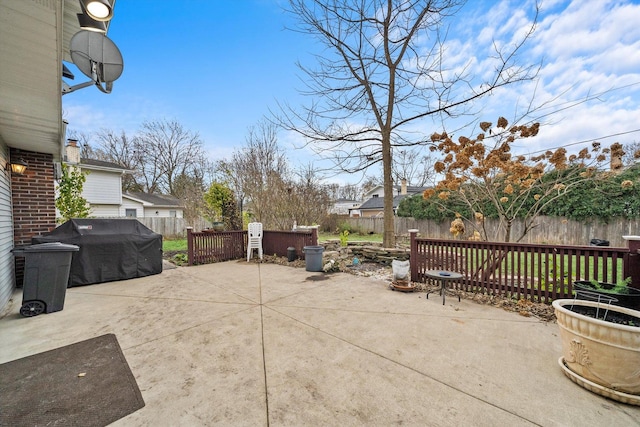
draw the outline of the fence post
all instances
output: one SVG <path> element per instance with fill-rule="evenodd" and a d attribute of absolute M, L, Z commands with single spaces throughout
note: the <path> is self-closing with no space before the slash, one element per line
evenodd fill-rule
<path fill-rule="evenodd" d="M 410 234 L 410 260 L 411 280 L 413 281 L 417 279 L 418 275 L 418 265 L 417 258 L 418 260 L 417 251 L 417 243 L 416 239 L 417 237 L 418 229 L 409 229 L 408 231 Z"/>
<path fill-rule="evenodd" d="M 318 227 L 312 227 L 312 245 L 318 245 Z"/>
<path fill-rule="evenodd" d="M 188 257 L 188 265 L 191 266 L 193 265 L 194 254 L 193 251 L 193 237 L 192 235 L 193 227 L 187 227 L 186 229 L 187 233 L 187 237 Z"/>
<path fill-rule="evenodd" d="M 630 286 L 635 287 L 640 287 L 640 236 L 622 236 L 627 242 L 627 246 L 629 249 L 629 255 L 624 266 L 624 273 L 623 271 L 624 278 L 631 277 L 631 282 Z"/>

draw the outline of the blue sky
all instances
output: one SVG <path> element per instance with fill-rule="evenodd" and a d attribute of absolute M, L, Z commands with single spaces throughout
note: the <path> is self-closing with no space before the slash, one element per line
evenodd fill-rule
<path fill-rule="evenodd" d="M 305 41 L 284 29 L 286 17 L 277 2 L 268 0 L 215 1 L 192 0 L 176 1 L 120 0 L 116 3 L 115 14 L 108 35 L 119 48 L 124 59 L 124 70 L 110 95 L 102 94 L 94 88 L 86 88 L 63 97 L 65 116 L 70 123 L 69 128 L 89 132 L 97 126 L 134 133 L 144 120 L 175 119 L 191 131 L 198 132 L 214 157 L 231 154 L 230 147 L 244 144 L 247 127 L 255 123 L 265 114 L 276 98 L 297 96 L 292 80 L 296 78 L 295 60 L 306 53 Z M 75 79 L 82 81 L 86 78 L 78 71 Z"/>
<path fill-rule="evenodd" d="M 117 44 L 124 58 L 124 71 L 109 96 L 89 87 L 63 96 L 64 115 L 70 129 L 88 134 L 103 128 L 134 134 L 144 120 L 176 119 L 189 130 L 199 134 L 212 160 L 226 157 L 244 144 L 248 129 L 280 101 L 296 105 L 310 101 L 299 96 L 301 72 L 295 65 L 296 61 L 313 66 L 313 53 L 322 53 L 311 38 L 285 29 L 294 25 L 291 16 L 282 11 L 282 0 L 118 0 L 108 36 Z M 536 103 L 552 102 L 542 113 L 549 113 L 538 137 L 522 150 L 531 151 L 597 139 L 605 144 L 640 142 L 640 25 L 640 3 L 632 0 L 545 0 L 537 31 L 527 46 L 525 59 L 533 62 L 543 60 L 539 81 L 504 90 L 482 101 L 483 120 L 495 120 L 499 114 L 509 118 L 535 94 Z M 451 64 L 467 65 L 480 76 L 487 69 L 484 60 L 492 41 L 507 42 L 514 32 L 531 22 L 531 1 L 470 1 L 452 22 L 448 45 L 454 53 Z M 316 159 L 307 149 L 293 150 L 302 143 L 291 135 L 281 135 L 280 139 L 293 164 Z M 593 93 L 604 93 L 598 99 L 561 110 Z M 425 135 L 436 131 L 431 123 L 424 123 Z M 357 182 L 359 177 L 341 177 L 339 182 Z M 74 85 L 86 78 L 77 70 Z M 587 143 L 570 146 L 580 149 Z"/>

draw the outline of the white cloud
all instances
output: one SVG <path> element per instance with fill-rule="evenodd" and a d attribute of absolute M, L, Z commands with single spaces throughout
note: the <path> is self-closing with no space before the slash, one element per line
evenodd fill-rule
<path fill-rule="evenodd" d="M 522 145 L 523 149 L 542 149 L 634 130 L 640 128 L 640 34 L 640 5 L 627 1 L 543 1 L 539 25 L 534 35 L 518 58 L 520 64 L 542 62 L 538 81 L 504 87 L 481 101 L 482 113 L 479 119 L 493 121 L 498 115 L 513 116 L 515 109 L 522 111 L 533 98 L 535 106 L 546 105 L 537 112 L 543 123 L 538 137 Z M 518 2 L 501 1 L 486 9 L 487 14 L 477 21 L 477 37 L 469 37 L 470 31 L 464 31 L 465 38 L 458 48 L 458 52 L 467 52 L 469 45 L 474 44 L 477 61 L 473 74 L 486 78 L 492 70 L 492 60 L 487 58 L 486 48 L 493 39 L 501 47 L 513 42 L 512 35 L 528 25 L 531 13 L 530 4 L 524 7 Z M 640 132 L 605 139 L 603 143 L 620 142 L 624 143 L 640 140 Z M 595 93 L 601 95 L 589 102 L 579 103 Z M 456 41 L 450 39 L 449 44 L 454 47 Z M 456 123 L 447 123 L 447 127 L 454 127 Z"/>

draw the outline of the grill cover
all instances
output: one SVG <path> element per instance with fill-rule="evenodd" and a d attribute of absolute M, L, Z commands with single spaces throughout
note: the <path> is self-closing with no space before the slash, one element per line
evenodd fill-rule
<path fill-rule="evenodd" d="M 72 219 L 61 225 L 51 232 L 32 238 L 32 244 L 51 242 L 59 242 L 76 245 L 80 248 L 78 252 L 73 253 L 69 277 L 68 287 L 78 286 L 147 276 L 162 273 L 162 235 L 154 232 L 135 219 Z"/>

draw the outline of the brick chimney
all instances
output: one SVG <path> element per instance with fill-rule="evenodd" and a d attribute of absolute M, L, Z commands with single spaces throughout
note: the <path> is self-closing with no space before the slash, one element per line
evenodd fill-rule
<path fill-rule="evenodd" d="M 68 139 L 66 147 L 66 159 L 67 163 L 76 164 L 80 164 L 80 149 L 78 146 L 78 141 L 74 139 Z"/>
<path fill-rule="evenodd" d="M 401 181 L 401 190 L 400 194 L 402 195 L 406 195 L 407 193 L 407 181 L 404 177 Z"/>

